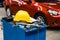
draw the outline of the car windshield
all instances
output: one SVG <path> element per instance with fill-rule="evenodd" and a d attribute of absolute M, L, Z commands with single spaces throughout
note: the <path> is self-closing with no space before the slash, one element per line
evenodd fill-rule
<path fill-rule="evenodd" d="M 60 2 L 60 0 L 34 0 L 37 2 Z"/>

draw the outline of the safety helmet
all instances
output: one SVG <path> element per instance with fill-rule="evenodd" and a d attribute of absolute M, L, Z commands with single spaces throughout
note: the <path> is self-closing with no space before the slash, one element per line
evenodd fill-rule
<path fill-rule="evenodd" d="M 23 21 L 31 23 L 33 22 L 30 18 L 30 16 L 27 11 L 21 10 L 17 12 L 13 20 L 16 21 Z"/>

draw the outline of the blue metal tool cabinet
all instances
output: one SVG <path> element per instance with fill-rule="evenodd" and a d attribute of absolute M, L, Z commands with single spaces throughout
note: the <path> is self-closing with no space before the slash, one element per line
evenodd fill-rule
<path fill-rule="evenodd" d="M 2 18 L 3 30 L 4 40 L 46 40 L 46 28 L 43 24 L 44 27 L 42 28 L 36 28 L 34 29 L 33 27 L 34 30 L 31 29 L 27 30 L 26 31 L 18 26 L 15 26 L 9 22 L 8 22 L 3 19 Z"/>

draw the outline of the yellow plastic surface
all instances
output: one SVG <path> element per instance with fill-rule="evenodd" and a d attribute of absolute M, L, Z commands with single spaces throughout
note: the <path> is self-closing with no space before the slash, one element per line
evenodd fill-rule
<path fill-rule="evenodd" d="M 25 21 L 31 23 L 32 23 L 32 19 L 31 21 L 30 16 L 27 11 L 26 11 L 21 10 L 17 12 L 13 20 L 16 21 Z"/>

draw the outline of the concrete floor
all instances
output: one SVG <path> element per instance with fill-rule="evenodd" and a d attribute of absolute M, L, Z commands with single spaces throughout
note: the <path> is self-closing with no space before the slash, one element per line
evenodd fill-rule
<path fill-rule="evenodd" d="M 46 39 L 49 40 L 60 40 L 60 30 L 55 30 L 49 29 L 51 30 L 47 30 L 46 36 L 47 35 Z"/>
<path fill-rule="evenodd" d="M 47 30 L 46 34 L 47 36 L 46 35 L 46 40 L 60 40 L 60 30 L 53 30 L 49 29 L 51 30 Z M 0 8 L 0 19 L 5 16 L 6 16 L 6 12 L 5 12 L 4 8 Z M 1 28 L 2 26 L 0 21 L 0 40 L 3 40 L 3 30 L 1 30 Z"/>
<path fill-rule="evenodd" d="M 3 40 L 3 33 L 1 29 L 0 32 L 0 40 Z"/>

